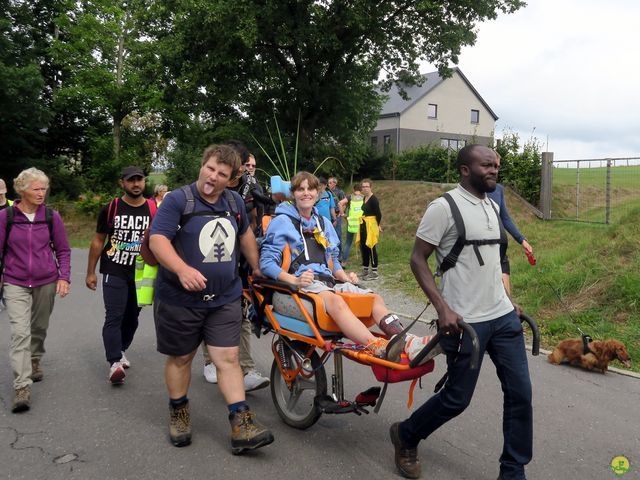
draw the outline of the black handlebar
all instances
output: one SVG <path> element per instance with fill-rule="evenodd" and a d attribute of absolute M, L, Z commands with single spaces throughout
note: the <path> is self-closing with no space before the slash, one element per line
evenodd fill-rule
<path fill-rule="evenodd" d="M 530 317 L 523 312 L 520 316 L 521 321 L 523 321 L 527 323 L 531 329 L 533 337 L 532 342 L 532 355 L 536 356 L 539 355 L 540 343 L 540 334 L 538 326 L 536 322 Z"/>
<path fill-rule="evenodd" d="M 458 325 L 466 334 L 470 336 L 472 345 L 471 359 L 469 368 L 475 371 L 478 367 L 479 359 L 479 341 L 476 332 L 470 325 L 463 321 L 459 321 Z M 433 337 L 410 363 L 410 367 L 414 368 L 419 365 L 422 360 L 432 351 L 439 342 L 443 334 L 440 330 Z"/>

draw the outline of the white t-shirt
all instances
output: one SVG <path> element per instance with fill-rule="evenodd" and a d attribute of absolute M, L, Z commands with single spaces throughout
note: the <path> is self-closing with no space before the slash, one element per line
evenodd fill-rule
<path fill-rule="evenodd" d="M 450 308 L 462 316 L 466 323 L 476 323 L 491 320 L 507 314 L 514 308 L 504 289 L 500 264 L 500 244 L 482 245 L 478 247 L 484 263 L 480 265 L 472 245 L 465 246 L 462 250 L 455 266 L 444 273 L 440 286 L 441 293 Z M 498 218 L 491 204 L 499 211 L 497 205 L 487 197 L 480 199 L 459 186 L 449 192 L 460 210 L 464 222 L 467 240 L 487 240 L 500 238 L 500 230 Z M 438 266 L 452 248 L 458 238 L 458 234 L 450 207 L 445 198 L 439 198 L 430 203 L 421 221 L 416 234 L 418 238 L 436 246 L 436 259 Z"/>

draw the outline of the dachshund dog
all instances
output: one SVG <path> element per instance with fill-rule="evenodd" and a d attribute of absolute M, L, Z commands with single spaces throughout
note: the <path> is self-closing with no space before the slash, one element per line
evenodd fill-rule
<path fill-rule="evenodd" d="M 584 347 L 582 339 L 568 339 L 560 342 L 548 357 L 548 361 L 553 364 L 559 364 L 566 359 L 569 364 L 583 367 L 589 370 L 599 370 L 604 374 L 608 368 L 609 363 L 615 359 L 619 360 L 628 369 L 631 365 L 630 357 L 624 344 L 617 340 L 610 339 L 602 341 L 592 341 L 588 343 L 589 352 L 585 354 Z"/>

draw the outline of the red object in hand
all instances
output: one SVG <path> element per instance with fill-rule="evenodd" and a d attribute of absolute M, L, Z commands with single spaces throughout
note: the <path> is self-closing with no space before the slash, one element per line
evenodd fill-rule
<path fill-rule="evenodd" d="M 532 266 L 536 265 L 536 259 L 533 253 L 526 251 L 526 255 L 529 262 Z"/>

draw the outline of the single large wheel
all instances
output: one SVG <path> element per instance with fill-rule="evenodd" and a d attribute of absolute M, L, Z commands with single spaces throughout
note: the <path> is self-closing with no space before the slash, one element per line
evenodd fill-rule
<path fill-rule="evenodd" d="M 310 357 L 312 370 L 307 372 L 301 370 L 289 387 L 281 373 L 275 358 L 273 362 L 270 377 L 271 395 L 278 414 L 286 424 L 295 428 L 302 429 L 309 428 L 318 420 L 322 413 L 314 401 L 316 396 L 324 396 L 327 392 L 327 384 L 325 370 L 315 350 Z M 286 344 L 283 344 L 284 354 L 289 366 L 294 369 L 298 367 L 300 363 L 299 359 Z M 309 346 L 302 342 L 288 342 L 299 352 L 306 352 Z"/>

